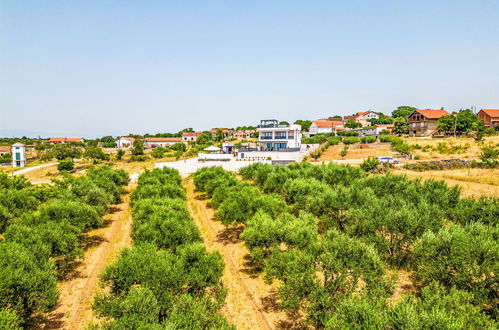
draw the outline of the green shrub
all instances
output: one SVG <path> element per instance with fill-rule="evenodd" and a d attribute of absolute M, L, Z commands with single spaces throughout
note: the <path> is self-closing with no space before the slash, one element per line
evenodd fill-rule
<path fill-rule="evenodd" d="M 414 249 L 415 260 L 414 265 L 415 272 L 414 276 L 417 283 L 422 286 L 426 285 L 435 280 L 449 289 L 454 288 L 472 293 L 474 301 L 486 309 L 497 312 L 496 292 L 495 288 L 497 283 L 494 275 L 499 266 L 499 247 L 497 243 L 498 227 L 487 226 L 479 223 L 475 223 L 467 226 L 453 225 L 449 228 L 443 228 L 436 233 L 429 231 L 415 244 Z"/>
<path fill-rule="evenodd" d="M 375 143 L 377 140 L 375 136 L 363 136 L 361 139 L 362 143 Z"/>
<path fill-rule="evenodd" d="M 41 206 L 39 210 L 40 214 L 40 219 L 44 222 L 53 221 L 61 223 L 66 222 L 78 228 L 82 231 L 85 231 L 102 226 L 103 222 L 102 218 L 99 215 L 96 210 L 89 205 L 76 201 L 56 200 L 48 204 Z"/>
<path fill-rule="evenodd" d="M 60 160 L 57 166 L 58 170 L 61 171 L 72 171 L 74 168 L 74 163 L 72 159 L 70 159 Z"/>
<path fill-rule="evenodd" d="M 155 158 L 163 158 L 166 151 L 166 148 L 162 147 L 156 147 L 151 153 L 151 155 Z"/>
<path fill-rule="evenodd" d="M 121 160 L 125 154 L 125 151 L 122 149 L 118 149 L 116 155 L 117 160 Z"/>
<path fill-rule="evenodd" d="M 369 157 L 363 161 L 360 165 L 360 168 L 365 171 L 368 172 L 372 171 L 378 168 L 379 162 L 377 158 L 375 157 Z"/>
<path fill-rule="evenodd" d="M 22 330 L 22 321 L 19 315 L 15 312 L 9 309 L 0 309 L 0 329 L 18 330 Z"/>
<path fill-rule="evenodd" d="M 343 138 L 343 143 L 347 145 L 353 144 L 360 143 L 361 140 L 357 137 L 347 137 Z"/>
<path fill-rule="evenodd" d="M 0 243 L 0 309 L 9 308 L 25 319 L 35 312 L 47 312 L 56 305 L 58 295 L 56 286 L 55 269 L 53 262 L 44 258 L 35 258 L 29 248 L 17 243 L 11 242 Z"/>

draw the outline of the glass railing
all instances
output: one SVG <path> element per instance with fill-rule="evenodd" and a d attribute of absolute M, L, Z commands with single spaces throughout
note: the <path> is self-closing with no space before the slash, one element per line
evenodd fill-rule
<path fill-rule="evenodd" d="M 286 128 L 290 127 L 289 123 L 288 125 L 276 125 L 270 124 L 268 125 L 258 125 L 257 128 Z"/>

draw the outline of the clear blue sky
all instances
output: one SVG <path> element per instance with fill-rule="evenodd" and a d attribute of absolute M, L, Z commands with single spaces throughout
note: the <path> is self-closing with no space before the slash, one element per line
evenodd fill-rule
<path fill-rule="evenodd" d="M 42 132 L 50 135 L 79 136 L 175 131 L 187 127 L 206 129 L 217 126 L 231 127 L 244 124 L 256 124 L 259 119 L 274 118 L 281 120 L 312 119 L 336 114 L 343 115 L 370 109 L 390 113 L 397 105 L 411 105 L 423 108 L 433 107 L 454 110 L 471 106 L 499 108 L 499 0 L 343 1 L 187 1 L 50 1 L 0 0 L 0 130 Z"/>

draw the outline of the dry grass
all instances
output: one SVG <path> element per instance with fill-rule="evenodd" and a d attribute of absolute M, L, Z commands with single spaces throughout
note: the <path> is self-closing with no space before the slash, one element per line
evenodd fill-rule
<path fill-rule="evenodd" d="M 375 143 L 367 145 L 367 148 L 362 149 L 354 148 L 352 144 L 347 152 L 347 154 L 343 159 L 340 155 L 340 152 L 344 145 L 338 145 L 330 146 L 321 156 L 317 161 L 318 162 L 334 160 L 349 159 L 361 159 L 373 156 L 375 157 L 380 156 L 390 156 L 395 157 L 395 154 L 391 147 L 391 145 L 387 143 Z M 313 161 L 313 159 L 310 160 Z"/>
<path fill-rule="evenodd" d="M 457 185 L 461 187 L 463 196 L 472 197 L 486 196 L 499 197 L 499 169 L 463 169 L 441 170 L 418 172 L 400 169 L 398 169 L 393 171 L 393 173 L 400 174 L 404 174 L 411 178 L 421 178 L 424 180 L 430 179 L 446 181 L 451 186 Z"/>
<path fill-rule="evenodd" d="M 469 137 L 461 137 L 433 138 L 429 139 L 425 138 L 417 138 L 411 137 L 405 139 L 405 142 L 410 145 L 414 145 L 418 144 L 422 147 L 429 146 L 436 148 L 439 143 L 444 143 L 450 146 L 469 146 L 467 149 L 460 153 L 442 154 L 435 150 L 428 151 L 418 150 L 413 150 L 413 154 L 421 160 L 437 160 L 453 158 L 470 159 L 478 159 L 481 152 L 480 147 L 481 144 Z M 499 143 L 499 138 L 498 134 L 493 136 L 489 136 L 484 138 L 482 143 L 488 143 L 495 144 Z"/>

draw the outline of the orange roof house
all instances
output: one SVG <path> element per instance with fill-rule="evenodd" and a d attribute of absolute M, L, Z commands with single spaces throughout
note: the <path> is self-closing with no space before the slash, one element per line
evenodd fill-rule
<path fill-rule="evenodd" d="M 478 112 L 477 117 L 483 121 L 486 126 L 488 126 L 499 127 L 499 109 L 482 109 Z"/>
<path fill-rule="evenodd" d="M 182 142 L 182 138 L 178 137 L 148 137 L 150 138 L 145 138 L 144 143 L 144 147 L 148 148 L 159 147 L 166 147 L 171 146 L 177 143 L 181 143 Z"/>
<path fill-rule="evenodd" d="M 185 142 L 192 141 L 196 141 L 198 137 L 202 135 L 203 132 L 197 131 L 195 132 L 183 132 L 182 135 L 182 141 Z"/>
<path fill-rule="evenodd" d="M 424 118 L 429 119 L 438 119 L 443 116 L 450 115 L 448 112 L 442 109 L 441 110 L 423 109 L 419 110 L 415 110 L 413 114 L 418 114 L 423 116 Z M 411 118 L 412 114 L 408 117 Z"/>
<path fill-rule="evenodd" d="M 184 132 L 183 131 L 182 136 L 197 136 L 195 137 L 202 135 L 202 132 L 197 131 L 195 132 Z"/>
<path fill-rule="evenodd" d="M 421 109 L 423 110 L 416 110 L 408 117 L 409 127 L 409 134 L 419 137 L 428 136 L 432 136 L 438 131 L 437 120 L 444 116 L 450 115 L 447 111 L 443 110 Z"/>
<path fill-rule="evenodd" d="M 144 140 L 147 142 L 181 142 L 182 139 L 178 137 L 151 137 Z"/>
<path fill-rule="evenodd" d="M 53 144 L 62 144 L 70 142 L 84 142 L 84 139 L 82 138 L 74 138 L 56 137 L 52 137 L 46 142 Z"/>

